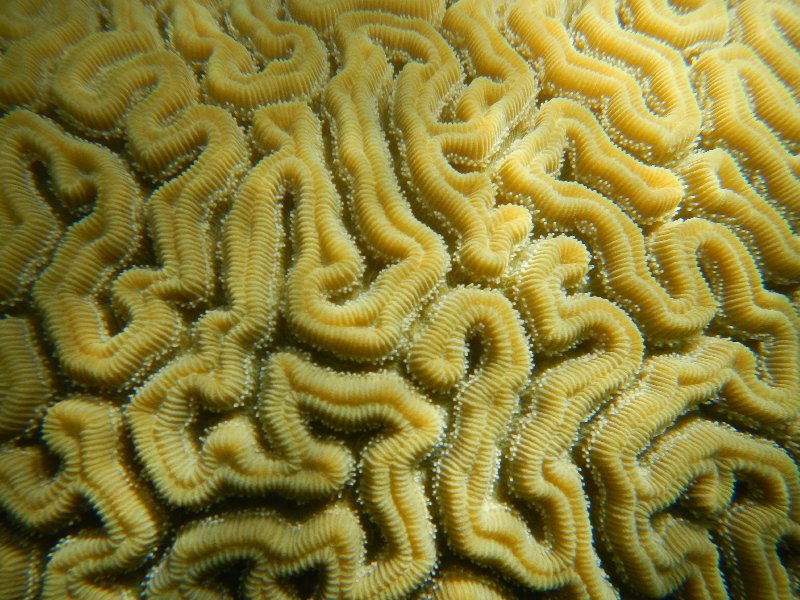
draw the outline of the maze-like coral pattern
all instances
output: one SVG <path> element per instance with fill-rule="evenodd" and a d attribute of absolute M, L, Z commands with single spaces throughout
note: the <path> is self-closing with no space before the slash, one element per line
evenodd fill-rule
<path fill-rule="evenodd" d="M 793 0 L 63 0 L 6 0 L 0 11 L 0 599 L 195 598 L 430 598 L 434 599 L 589 598 L 783 599 L 800 597 L 800 10 Z"/>

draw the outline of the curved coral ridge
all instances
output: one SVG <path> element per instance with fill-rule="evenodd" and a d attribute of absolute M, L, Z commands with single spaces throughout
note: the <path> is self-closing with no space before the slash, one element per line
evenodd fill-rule
<path fill-rule="evenodd" d="M 520 0 L 482 1 L 277 0 L 12 0 L 0 12 L 0 311 L 0 598 L 294 598 L 511 598 L 552 591 L 570 598 L 793 598 L 800 587 L 800 8 L 787 0 Z"/>

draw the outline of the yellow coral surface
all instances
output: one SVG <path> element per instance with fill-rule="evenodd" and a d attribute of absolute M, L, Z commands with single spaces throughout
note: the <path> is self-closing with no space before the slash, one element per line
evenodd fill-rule
<path fill-rule="evenodd" d="M 782 599 L 800 598 L 800 8 L 790 0 L 6 0 L 0 11 L 0 600 L 130 598 L 429 598 L 433 599 L 588 598 Z"/>

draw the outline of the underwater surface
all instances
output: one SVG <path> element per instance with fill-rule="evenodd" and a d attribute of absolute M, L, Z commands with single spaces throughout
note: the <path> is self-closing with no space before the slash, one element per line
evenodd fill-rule
<path fill-rule="evenodd" d="M 791 599 L 800 595 L 800 7 L 791 0 L 95 0 L 5 0 L 0 9 L 0 599 L 201 598 L 580 598 Z"/>

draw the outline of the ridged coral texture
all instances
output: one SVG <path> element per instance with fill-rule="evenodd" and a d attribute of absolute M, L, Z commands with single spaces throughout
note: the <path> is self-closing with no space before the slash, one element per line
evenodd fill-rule
<path fill-rule="evenodd" d="M 479 600 L 550 597 L 573 599 L 800 599 L 800 3 L 785 0 L 2 0 L 0 12 L 0 600 L 297 598 Z"/>

